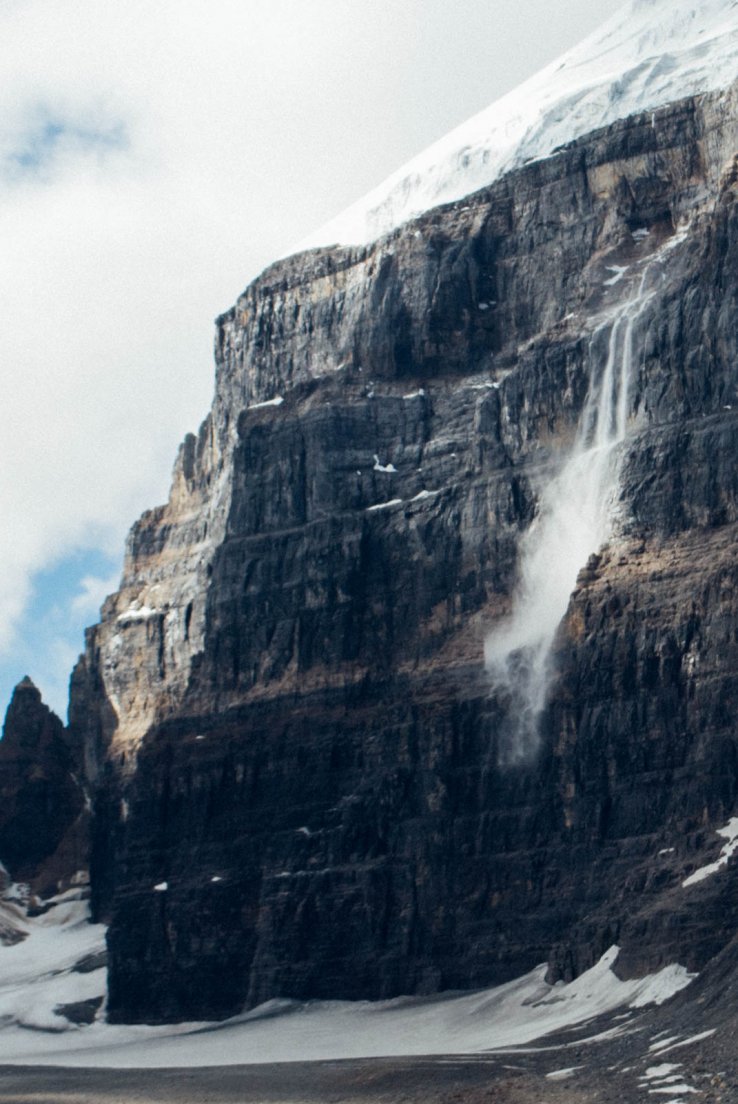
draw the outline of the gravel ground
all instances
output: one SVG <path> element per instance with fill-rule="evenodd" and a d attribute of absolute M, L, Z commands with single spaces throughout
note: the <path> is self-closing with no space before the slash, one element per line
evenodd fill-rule
<path fill-rule="evenodd" d="M 551 1084 L 542 1075 L 523 1069 L 504 1069 L 505 1065 L 519 1065 L 518 1061 L 432 1058 L 283 1064 L 245 1067 L 217 1067 L 195 1070 L 116 1071 L 112 1070 L 0 1067 L 0 1100 L 9 1104 L 163 1104 L 303 1104 L 460 1104 L 579 1104 L 598 1099 L 568 1083 Z"/>
<path fill-rule="evenodd" d="M 550 1036 L 533 1047 L 481 1055 L 374 1059 L 186 1069 L 120 1070 L 0 1066 L 0 1100 L 6 1104 L 640 1104 L 738 1104 L 738 993 L 733 986 L 695 988 L 693 999 L 671 1001 L 665 1008 L 606 1016 Z"/>

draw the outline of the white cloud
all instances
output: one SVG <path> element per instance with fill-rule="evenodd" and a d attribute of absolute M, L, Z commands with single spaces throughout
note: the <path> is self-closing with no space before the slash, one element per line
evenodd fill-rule
<path fill-rule="evenodd" d="M 80 580 L 79 591 L 70 604 L 71 612 L 79 617 L 92 621 L 97 618 L 100 607 L 107 596 L 111 594 L 117 589 L 119 581 L 119 571 L 113 575 L 104 579 L 93 575 L 86 575 Z"/>
<path fill-rule="evenodd" d="M 0 258 L 2 430 L 0 441 L 0 653 L 11 648 L 34 573 L 78 547 L 119 548 L 128 525 L 142 509 L 164 499 L 177 442 L 204 417 L 211 398 L 212 317 L 224 310 L 259 269 L 443 131 L 494 98 L 512 78 L 494 6 L 479 0 L 317 0 L 130 0 L 125 5 L 107 0 L 6 0 L 0 6 Z M 536 48 L 527 43 L 522 75 L 556 49 L 542 34 Z M 575 37 L 585 0 L 571 0 L 568 37 Z M 442 63 L 452 50 L 469 61 L 463 72 Z M 614 8 L 614 0 L 601 0 L 589 23 Z M 519 13 L 508 17 L 508 32 L 520 36 Z M 562 25 L 561 13 L 553 12 L 551 26 Z"/>

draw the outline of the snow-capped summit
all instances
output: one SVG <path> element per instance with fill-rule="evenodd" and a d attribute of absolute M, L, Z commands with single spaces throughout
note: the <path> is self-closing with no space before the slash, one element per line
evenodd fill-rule
<path fill-rule="evenodd" d="M 454 201 L 494 182 L 502 173 L 551 154 L 559 146 L 634 113 L 653 109 L 683 97 L 725 87 L 738 77 L 738 0 L 632 0 L 583 42 L 421 153 L 356 203 L 300 244 L 301 249 L 338 243 L 353 244 L 371 241 L 434 206 Z"/>

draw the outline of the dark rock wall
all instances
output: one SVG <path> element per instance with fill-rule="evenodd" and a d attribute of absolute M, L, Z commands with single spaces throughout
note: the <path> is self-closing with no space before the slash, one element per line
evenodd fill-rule
<path fill-rule="evenodd" d="M 14 880 L 29 883 L 42 895 L 58 891 L 78 871 L 87 867 L 87 826 L 84 822 L 85 802 L 81 766 L 59 718 L 44 705 L 39 691 L 27 677 L 16 687 L 6 714 L 0 746 L 0 859 Z"/>
<path fill-rule="evenodd" d="M 717 857 L 725 841 L 714 833 L 735 811 L 738 794 L 738 742 L 735 717 L 738 644 L 735 547 L 738 528 L 735 523 L 691 531 L 679 537 L 627 544 L 605 555 L 584 580 L 572 600 L 561 658 L 562 671 L 551 713 L 566 831 L 562 839 L 572 859 L 573 881 L 581 895 L 584 915 L 553 955 L 555 975 L 569 978 L 594 963 L 606 943 L 621 942 L 620 971 L 639 974 L 674 961 L 698 970 L 728 941 L 736 916 L 734 876 L 720 874 L 689 888 L 681 884 L 687 874 Z M 587 864 L 586 878 L 577 870 Z"/>
<path fill-rule="evenodd" d="M 733 94 L 690 101 L 613 126 L 458 203 L 427 215 L 371 247 L 317 251 L 279 263 L 257 280 L 218 322 L 216 399 L 204 431 L 182 448 L 171 503 L 145 516 L 131 534 L 124 590 L 108 604 L 75 677 L 71 717 L 97 772 L 93 845 L 93 894 L 98 915 L 110 918 L 110 1017 L 123 1021 L 222 1017 L 272 997 L 375 997 L 499 983 L 549 958 L 552 977 L 569 977 L 589 965 L 614 941 L 623 945 L 620 969 L 637 972 L 671 960 L 698 967 L 724 943 L 731 920 L 724 882 L 718 876 L 700 898 L 680 885 L 687 872 L 720 851 L 715 829 L 732 813 L 735 794 L 736 601 L 731 556 L 736 518 L 736 337 L 735 102 Z M 537 490 L 571 440 L 587 391 L 589 365 L 603 355 L 607 333 L 591 334 L 629 286 L 605 285 L 609 265 L 636 266 L 681 231 L 637 328 L 638 368 L 618 539 L 583 571 L 558 640 L 558 670 L 536 760 L 512 769 L 499 766 L 500 710 L 483 670 L 484 632 L 509 608 L 519 538 L 535 512 Z M 155 607 L 147 587 L 153 577 L 171 598 Z M 194 575 L 179 568 L 199 548 Z"/>

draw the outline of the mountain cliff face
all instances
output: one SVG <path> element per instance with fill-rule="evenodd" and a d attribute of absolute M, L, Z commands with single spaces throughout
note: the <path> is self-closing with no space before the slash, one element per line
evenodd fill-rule
<path fill-rule="evenodd" d="M 495 984 L 548 959 L 550 979 L 571 978 L 619 943 L 618 970 L 633 975 L 673 961 L 698 970 L 732 938 L 735 889 L 724 874 L 684 887 L 686 876 L 721 853 L 719 829 L 736 809 L 738 594 L 733 550 L 738 532 L 738 215 L 738 94 L 734 87 L 617 121 L 459 201 L 430 211 L 368 246 L 313 250 L 273 265 L 217 323 L 215 403 L 199 434 L 181 446 L 169 503 L 144 515 L 131 531 L 121 589 L 107 600 L 71 682 L 70 730 L 93 788 L 92 885 L 96 917 L 109 921 L 109 1017 L 129 1021 L 220 1018 L 275 996 L 366 998 Z M 521 538 L 541 509 L 542 490 L 565 463 L 621 320 L 626 319 L 632 371 L 619 399 L 628 427 L 617 470 L 615 519 L 609 541 L 582 568 L 549 660 L 546 703 L 523 754 L 508 745 L 517 702 L 485 669 L 484 643 L 514 607 Z M 631 311 L 639 280 L 649 291 Z"/>

